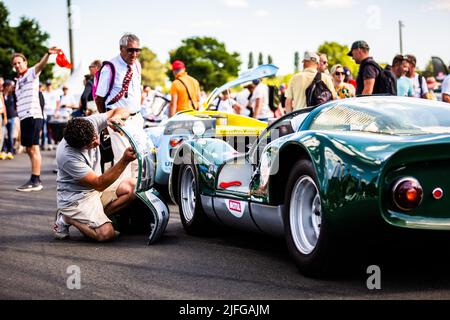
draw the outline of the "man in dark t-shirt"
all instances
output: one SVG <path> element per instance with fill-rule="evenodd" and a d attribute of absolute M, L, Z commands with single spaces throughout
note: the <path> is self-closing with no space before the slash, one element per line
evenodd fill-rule
<path fill-rule="evenodd" d="M 371 95 L 374 93 L 376 81 L 380 73 L 380 69 L 377 65 L 373 58 L 369 56 L 370 46 L 364 41 L 356 41 L 353 45 L 348 55 L 354 59 L 356 63 L 360 65 L 360 68 L 357 79 L 357 86 L 356 95 Z"/>

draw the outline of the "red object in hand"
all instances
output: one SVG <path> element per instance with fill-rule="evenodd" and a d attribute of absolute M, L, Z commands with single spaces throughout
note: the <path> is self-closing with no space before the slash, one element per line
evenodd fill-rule
<path fill-rule="evenodd" d="M 69 61 L 66 56 L 63 52 L 64 51 L 60 50 L 57 55 L 56 60 L 57 63 L 59 67 L 71 69 L 73 66 Z"/>
<path fill-rule="evenodd" d="M 225 189 L 227 189 L 231 187 L 241 187 L 242 185 L 242 183 L 238 181 L 234 181 L 232 182 L 223 182 L 220 184 L 220 188 Z"/>

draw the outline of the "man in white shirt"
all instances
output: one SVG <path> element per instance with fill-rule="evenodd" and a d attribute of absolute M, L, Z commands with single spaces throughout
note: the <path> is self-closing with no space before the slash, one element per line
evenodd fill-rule
<path fill-rule="evenodd" d="M 260 79 L 253 81 L 253 83 L 256 87 L 255 88 L 251 99 L 250 104 L 253 109 L 254 113 L 253 117 L 259 120 L 268 122 L 270 118 L 275 117 L 269 106 L 269 90 L 268 86 L 263 83 Z"/>
<path fill-rule="evenodd" d="M 52 83 L 50 80 L 46 82 L 46 89 L 43 93 L 44 99 L 45 99 L 45 103 L 44 114 L 47 116 L 52 116 L 55 114 L 59 100 L 60 96 L 59 96 L 58 92 L 54 91 L 53 88 Z"/>
<path fill-rule="evenodd" d="M 249 107 L 250 98 L 254 89 L 254 85 L 252 83 L 244 86 L 244 90 L 240 91 L 236 96 L 236 102 L 241 106 L 240 115 L 249 116 L 251 115 Z"/>
<path fill-rule="evenodd" d="M 143 88 L 142 96 L 141 101 L 141 106 L 142 108 L 147 110 L 151 110 L 151 106 L 152 106 L 155 100 L 156 91 L 151 89 L 151 87 L 147 85 L 144 85 Z"/>
<path fill-rule="evenodd" d="M 109 66 L 105 66 L 101 71 L 95 99 L 99 112 L 101 113 L 118 108 L 123 108 L 129 111 L 131 116 L 126 122 L 126 126 L 143 131 L 144 123 L 144 119 L 140 113 L 142 93 L 141 86 L 141 66 L 138 60 L 141 51 L 139 38 L 135 35 L 131 34 L 125 34 L 120 40 L 120 54 L 109 61 L 114 66 L 114 70 Z M 111 141 L 114 157 L 114 162 L 117 163 L 121 158 L 126 149 L 130 147 L 129 141 L 123 136 L 109 128 L 107 129 L 111 137 Z M 137 162 L 134 162 L 130 172 L 124 172 L 124 177 L 134 176 L 137 172 Z M 110 88 L 111 78 L 115 75 L 112 87 Z"/>
<path fill-rule="evenodd" d="M 446 75 L 448 76 L 444 79 L 442 86 L 442 101 L 448 103 L 450 103 L 450 75 Z"/>
<path fill-rule="evenodd" d="M 44 122 L 42 138 L 41 144 L 41 148 L 44 149 L 47 142 L 47 149 L 51 149 L 52 144 L 51 131 L 49 127 L 49 122 L 52 116 L 56 114 L 59 101 L 59 96 L 57 92 L 53 90 L 52 83 L 49 79 L 46 83 L 46 89 L 43 93 L 44 98 L 45 102 L 44 113 Z"/>
<path fill-rule="evenodd" d="M 41 170 L 41 155 L 39 145 L 40 136 L 43 125 L 43 115 L 39 98 L 39 75 L 47 64 L 50 55 L 59 53 L 60 49 L 52 46 L 38 64 L 28 70 L 28 62 L 26 58 L 23 54 L 17 53 L 13 54 L 11 61 L 12 65 L 18 74 L 15 91 L 17 102 L 17 111 L 20 119 L 21 131 L 21 143 L 25 148 L 31 162 L 32 175 L 30 180 L 22 186 L 16 189 L 18 192 L 26 192 L 41 191 L 43 188 L 40 178 Z"/>
<path fill-rule="evenodd" d="M 233 114 L 240 114 L 241 112 L 241 105 L 237 103 L 238 102 L 234 99 L 230 97 L 228 89 L 222 93 L 222 96 L 218 98 L 219 100 L 217 106 L 217 111 L 220 112 L 228 113 Z"/>
<path fill-rule="evenodd" d="M 78 109 L 78 107 L 79 107 L 75 98 L 70 92 L 69 94 L 69 89 L 67 86 L 63 86 L 63 94 L 60 99 L 59 104 L 59 108 L 57 109 L 61 108 Z"/>
<path fill-rule="evenodd" d="M 426 78 L 416 73 L 415 68 L 416 70 L 416 65 L 417 61 L 415 56 L 411 55 L 407 55 L 407 60 L 409 63 L 409 71 L 407 75 L 411 80 L 413 84 L 414 92 L 413 91 L 414 97 L 419 98 L 428 99 L 429 90 L 426 82 Z"/>

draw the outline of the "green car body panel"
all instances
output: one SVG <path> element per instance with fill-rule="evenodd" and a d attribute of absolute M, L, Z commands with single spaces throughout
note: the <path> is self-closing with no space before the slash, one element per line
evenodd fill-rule
<path fill-rule="evenodd" d="M 285 204 L 286 185 L 289 178 L 290 169 L 298 160 L 305 159 L 310 160 L 315 170 L 322 203 L 322 209 L 333 229 L 342 231 L 376 229 L 380 227 L 392 226 L 404 228 L 450 230 L 450 197 L 445 196 L 440 200 L 433 199 L 432 193 L 435 188 L 450 190 L 450 135 L 446 133 L 415 135 L 404 135 L 384 134 L 356 131 L 310 130 L 313 121 L 328 108 L 335 106 L 334 102 L 309 111 L 299 128 L 293 133 L 272 140 L 266 145 L 260 143 L 260 149 L 254 148 L 244 156 L 233 155 L 232 150 L 226 149 L 223 142 L 213 139 L 187 141 L 178 151 L 171 179 L 171 192 L 173 200 L 177 201 L 177 192 L 176 188 L 180 165 L 184 163 L 182 158 L 189 159 L 195 168 L 199 193 L 208 197 L 226 199 L 234 199 L 263 207 L 282 208 Z M 242 162 L 252 163 L 252 176 L 248 193 L 224 190 L 218 186 L 218 179 L 226 161 L 235 161 L 236 157 Z M 420 206 L 414 210 L 406 212 L 395 208 L 393 204 L 393 184 L 404 177 L 413 177 L 420 181 L 424 191 L 424 197 Z M 397 105 L 407 100 L 387 97 Z M 252 217 L 256 222 L 259 212 L 251 210 Z M 223 154 L 213 151 L 225 148 Z M 260 140 L 264 139 L 264 132 Z"/>

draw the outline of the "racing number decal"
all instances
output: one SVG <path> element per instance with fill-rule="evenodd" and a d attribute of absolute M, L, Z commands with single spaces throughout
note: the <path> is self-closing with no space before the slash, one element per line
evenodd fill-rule
<path fill-rule="evenodd" d="M 226 203 L 228 209 L 230 213 L 234 216 L 238 218 L 242 218 L 244 214 L 246 204 L 247 203 L 233 200 L 228 200 Z"/>

